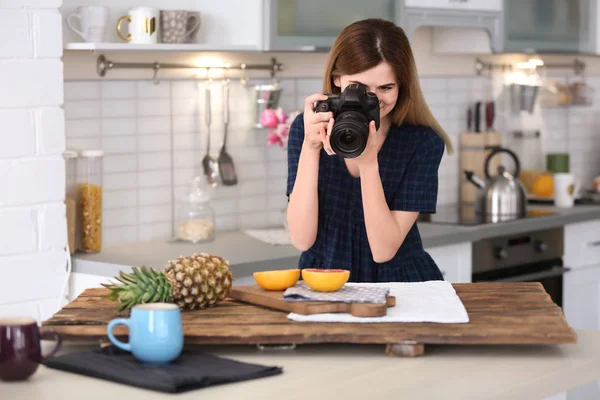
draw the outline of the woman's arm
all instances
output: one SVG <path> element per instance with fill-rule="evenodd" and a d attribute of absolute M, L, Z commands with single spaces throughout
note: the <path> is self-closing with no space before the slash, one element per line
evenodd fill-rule
<path fill-rule="evenodd" d="M 416 212 L 396 211 L 391 211 L 387 204 L 382 185 L 377 162 L 369 164 L 360 166 L 361 187 L 363 207 L 366 228 L 369 245 L 375 262 L 380 263 L 388 261 L 394 257 L 420 213 Z"/>
<path fill-rule="evenodd" d="M 290 195 L 290 199 L 287 210 L 287 214 L 288 228 L 291 242 L 299 251 L 306 251 L 312 246 L 316 238 L 318 223 L 318 177 L 320 153 L 320 149 L 316 149 L 303 143 L 299 158 L 297 173 L 293 191 Z"/>

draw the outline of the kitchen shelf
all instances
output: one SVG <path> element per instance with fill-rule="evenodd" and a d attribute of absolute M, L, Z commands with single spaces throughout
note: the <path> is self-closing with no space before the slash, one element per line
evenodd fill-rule
<path fill-rule="evenodd" d="M 248 51 L 256 51 L 260 50 L 256 46 L 248 45 L 234 45 L 202 44 L 168 44 L 164 43 L 152 44 L 111 43 L 111 42 L 94 43 L 80 42 L 71 42 L 64 45 L 65 50 L 107 51 L 167 51 L 190 52 L 213 52 Z"/>

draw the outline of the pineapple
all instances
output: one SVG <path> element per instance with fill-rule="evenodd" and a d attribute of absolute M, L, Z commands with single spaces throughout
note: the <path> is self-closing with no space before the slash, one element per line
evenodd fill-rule
<path fill-rule="evenodd" d="M 174 260 L 169 261 L 166 267 L 159 271 L 143 266 L 134 268 L 131 274 L 120 272 L 119 277 L 114 278 L 123 284 L 102 284 L 111 291 L 108 298 L 119 303 L 120 307 L 119 311 L 128 310 L 136 304 L 160 302 L 176 303 L 181 309 L 200 309 L 212 306 L 225 299 L 229 293 L 233 279 L 228 260 L 218 256 L 205 253 L 201 253 L 190 256 L 181 256 Z"/>

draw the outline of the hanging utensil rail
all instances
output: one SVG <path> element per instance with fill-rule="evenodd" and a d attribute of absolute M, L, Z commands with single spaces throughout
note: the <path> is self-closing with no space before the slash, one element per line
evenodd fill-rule
<path fill-rule="evenodd" d="M 121 68 L 128 69 L 154 69 L 154 75 L 153 79 L 156 79 L 159 69 L 222 69 L 235 70 L 270 70 L 271 79 L 275 77 L 276 73 L 283 70 L 283 65 L 275 58 L 271 58 L 271 64 L 247 64 L 243 63 L 238 65 L 202 66 L 194 64 L 174 63 L 161 63 L 157 62 L 151 63 L 114 62 L 107 59 L 104 55 L 100 55 L 97 60 L 97 74 L 103 78 L 108 70 Z"/>

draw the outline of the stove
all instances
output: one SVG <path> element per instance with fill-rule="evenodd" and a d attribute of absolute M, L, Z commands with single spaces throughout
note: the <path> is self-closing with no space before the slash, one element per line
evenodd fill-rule
<path fill-rule="evenodd" d="M 435 214 L 420 214 L 418 221 L 435 224 L 457 225 L 468 226 L 472 226 L 488 224 L 506 223 L 523 218 L 513 217 L 505 217 L 501 219 L 493 219 L 489 217 L 481 215 L 476 215 L 474 205 L 466 204 L 455 204 L 453 205 L 439 205 Z M 538 209 L 529 209 L 525 218 L 534 218 L 553 215 L 553 211 Z"/>

